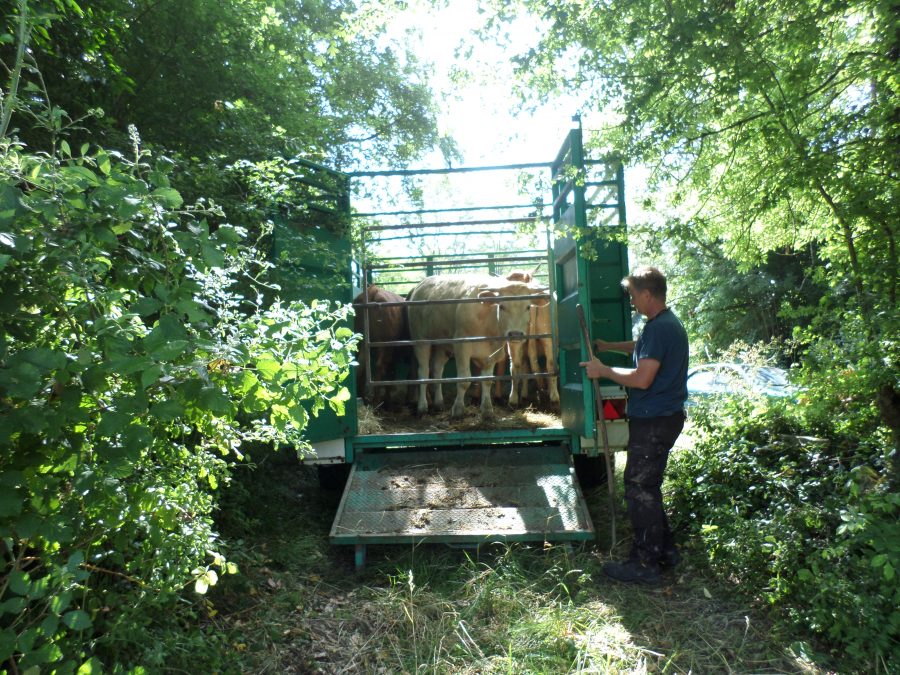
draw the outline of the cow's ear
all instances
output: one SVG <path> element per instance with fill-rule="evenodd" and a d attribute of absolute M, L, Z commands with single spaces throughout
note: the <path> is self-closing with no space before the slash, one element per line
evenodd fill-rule
<path fill-rule="evenodd" d="M 549 297 L 545 298 L 537 298 L 532 301 L 532 306 L 539 307 L 544 307 L 549 305 Z"/>
<path fill-rule="evenodd" d="M 499 297 L 499 292 L 494 290 L 484 290 L 479 293 L 478 297 L 487 304 L 495 304 L 494 302 L 495 298 Z"/>

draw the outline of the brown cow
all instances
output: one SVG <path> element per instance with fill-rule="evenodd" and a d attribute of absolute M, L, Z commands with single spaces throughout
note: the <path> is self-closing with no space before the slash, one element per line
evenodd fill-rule
<path fill-rule="evenodd" d="M 358 352 L 358 392 L 374 405 L 384 400 L 386 387 L 376 387 L 368 382 L 367 373 L 371 372 L 371 382 L 384 381 L 388 374 L 393 374 L 394 366 L 400 363 L 408 363 L 412 352 L 408 346 L 381 346 L 369 347 L 369 342 L 391 342 L 401 340 L 409 340 L 409 330 L 406 307 L 399 305 L 383 307 L 379 303 L 393 303 L 406 301 L 403 297 L 372 284 L 367 289 L 366 294 L 360 293 L 353 302 L 356 313 L 354 320 L 354 330 L 364 336 Z M 366 333 L 364 313 L 368 312 L 368 330 Z M 375 366 L 369 370 L 369 352 Z"/>

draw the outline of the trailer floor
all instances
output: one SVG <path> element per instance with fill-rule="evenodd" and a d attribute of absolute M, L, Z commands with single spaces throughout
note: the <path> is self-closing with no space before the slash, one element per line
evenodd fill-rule
<path fill-rule="evenodd" d="M 524 446 L 477 449 L 429 451 L 397 451 L 364 453 L 353 466 L 330 535 L 333 544 L 355 544 L 357 568 L 364 565 L 366 545 L 427 542 L 473 544 L 495 541 L 568 541 L 593 539 L 594 531 L 581 491 L 575 479 L 567 449 L 557 446 Z"/>
<path fill-rule="evenodd" d="M 359 435 L 379 435 L 391 433 L 414 433 L 481 430 L 562 428 L 562 423 L 558 411 L 548 407 L 539 407 L 532 404 L 516 409 L 512 409 L 501 403 L 494 403 L 494 419 L 483 420 L 477 405 L 468 405 L 462 418 L 454 419 L 450 418 L 450 405 L 443 411 L 432 411 L 420 417 L 406 407 L 394 407 L 389 409 L 382 406 L 376 407 L 360 404 L 358 410 Z"/>

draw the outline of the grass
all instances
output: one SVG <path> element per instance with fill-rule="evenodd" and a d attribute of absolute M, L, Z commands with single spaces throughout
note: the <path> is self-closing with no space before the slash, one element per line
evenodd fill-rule
<path fill-rule="evenodd" d="M 369 546 L 367 567 L 360 575 L 354 571 L 352 548 L 329 546 L 327 537 L 340 495 L 319 490 L 314 471 L 294 465 L 288 457 L 270 458 L 233 489 L 222 512 L 252 514 L 222 523 L 223 534 L 233 542 L 231 557 L 239 563 L 243 574 L 224 578 L 209 596 L 208 621 L 226 636 L 229 654 L 225 671 L 263 673 L 814 673 L 827 672 L 794 656 L 788 647 L 797 637 L 774 635 L 762 612 L 740 600 L 735 588 L 709 575 L 702 552 L 685 547 L 686 561 L 661 587 L 630 587 L 604 579 L 600 565 L 610 558 L 606 490 L 605 485 L 586 494 L 599 541 L 579 546 L 488 545 L 466 550 L 437 545 Z M 621 537 L 628 535 L 622 508 L 618 528 Z M 629 543 L 624 538 L 613 553 L 621 556 Z"/>

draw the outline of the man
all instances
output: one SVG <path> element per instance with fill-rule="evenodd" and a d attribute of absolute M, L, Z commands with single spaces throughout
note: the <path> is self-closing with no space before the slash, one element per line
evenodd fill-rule
<path fill-rule="evenodd" d="M 605 378 L 629 388 L 628 408 L 629 424 L 629 440 L 625 473 L 625 500 L 634 535 L 630 556 L 626 561 L 606 563 L 603 568 L 605 575 L 622 582 L 651 584 L 659 581 L 661 570 L 673 568 L 681 559 L 674 543 L 662 502 L 661 486 L 669 453 L 682 430 L 685 422 L 684 405 L 687 398 L 688 341 L 684 326 L 666 305 L 667 279 L 656 267 L 641 267 L 622 281 L 636 311 L 646 317 L 647 321 L 637 342 L 595 342 L 596 351 L 622 351 L 633 354 L 634 368 L 612 368 L 595 358 L 581 364 L 589 378 Z"/>

